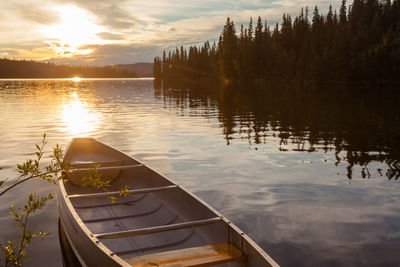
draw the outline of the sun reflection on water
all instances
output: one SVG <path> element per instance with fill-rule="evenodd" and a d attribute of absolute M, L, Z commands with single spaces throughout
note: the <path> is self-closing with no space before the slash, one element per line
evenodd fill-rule
<path fill-rule="evenodd" d="M 88 103 L 80 99 L 77 93 L 72 93 L 70 96 L 70 101 L 64 104 L 63 114 L 62 114 L 64 122 L 66 127 L 72 135 L 76 136 L 80 135 L 89 135 L 92 131 L 98 127 L 100 119 L 100 115 L 92 111 Z"/>

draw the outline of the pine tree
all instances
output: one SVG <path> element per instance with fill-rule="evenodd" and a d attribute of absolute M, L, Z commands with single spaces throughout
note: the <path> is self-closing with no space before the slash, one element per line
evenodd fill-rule
<path fill-rule="evenodd" d="M 221 59 L 221 71 L 222 77 L 229 79 L 235 79 L 237 73 L 235 65 L 237 50 L 237 39 L 235 31 L 234 23 L 228 17 L 222 33 L 222 39 L 221 46 L 219 47 Z"/>
<path fill-rule="evenodd" d="M 293 20 L 289 14 L 283 14 L 281 28 L 277 22 L 271 33 L 266 21 L 263 26 L 261 17 L 258 17 L 254 31 L 252 17 L 247 28 L 241 27 L 239 36 L 236 36 L 234 23 L 228 17 L 218 42 L 211 47 L 208 41 L 199 47 L 190 46 L 188 51 L 182 47 L 177 48 L 166 55 L 165 50 L 161 59 L 155 57 L 154 64 L 155 77 L 161 77 L 169 82 L 173 80 L 194 80 L 203 77 L 225 78 L 231 80 L 241 79 L 245 81 L 256 79 L 291 79 L 308 80 L 312 79 L 335 80 L 361 80 L 365 81 L 396 80 L 400 75 L 400 15 L 400 0 L 382 2 L 378 0 L 355 0 L 348 8 L 345 0 L 342 1 L 339 14 L 330 6 L 328 12 L 325 17 L 320 14 L 317 5 L 313 11 L 312 21 L 308 21 L 308 8 L 302 8 L 300 13 Z M 160 76 L 158 69 L 162 72 Z"/>

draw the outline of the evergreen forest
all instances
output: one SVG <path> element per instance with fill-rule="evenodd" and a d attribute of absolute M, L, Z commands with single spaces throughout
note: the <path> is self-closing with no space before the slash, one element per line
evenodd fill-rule
<path fill-rule="evenodd" d="M 183 86 L 186 82 L 207 79 L 226 81 L 251 81 L 258 80 L 267 81 L 271 80 L 284 81 L 326 81 L 355 82 L 365 84 L 399 84 L 400 68 L 400 0 L 387 1 L 371 0 L 355 0 L 349 5 L 343 0 L 339 10 L 333 10 L 331 5 L 326 15 L 321 14 L 317 6 L 310 10 L 306 7 L 301 9 L 300 13 L 293 18 L 288 14 L 284 14 L 281 23 L 271 27 L 260 16 L 254 23 L 251 17 L 247 27 L 241 25 L 238 31 L 233 21 L 228 17 L 218 41 L 211 44 L 208 40 L 201 46 L 191 46 L 187 49 L 181 47 L 169 52 L 164 52 L 162 56 L 154 59 L 153 72 L 156 79 L 163 80 L 164 85 L 175 86 Z"/>
<path fill-rule="evenodd" d="M 75 77 L 86 78 L 133 78 L 138 76 L 134 71 L 124 69 L 114 66 L 99 67 L 87 66 L 79 66 L 57 65 L 53 63 L 42 62 L 21 60 L 14 60 L 3 58 L 0 61 L 0 78 L 71 78 Z"/>

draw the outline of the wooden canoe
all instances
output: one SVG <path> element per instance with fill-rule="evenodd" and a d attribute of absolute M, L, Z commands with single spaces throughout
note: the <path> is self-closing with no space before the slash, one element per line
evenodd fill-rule
<path fill-rule="evenodd" d="M 60 221 L 64 236 L 80 264 L 86 266 L 206 266 L 221 264 L 227 266 L 279 266 L 276 262 L 253 241 L 225 217 L 194 195 L 172 181 L 136 160 L 91 138 L 74 138 L 69 146 L 63 159 L 70 162 L 72 169 L 66 175 L 70 181 L 59 183 L 60 192 L 58 202 Z M 82 187 L 81 177 L 93 163 L 101 164 L 97 169 L 104 179 L 112 181 L 109 186 L 107 192 L 91 187 Z M 129 188 L 129 196 L 120 196 L 120 189 L 127 184 Z M 113 203 L 108 196 L 116 196 L 117 200 Z"/>

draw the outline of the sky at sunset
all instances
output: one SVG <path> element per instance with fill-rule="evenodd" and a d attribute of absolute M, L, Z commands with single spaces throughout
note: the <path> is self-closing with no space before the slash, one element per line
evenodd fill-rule
<path fill-rule="evenodd" d="M 302 6 L 310 6 L 310 15 L 316 3 L 324 15 L 330 3 L 336 9 L 340 1 L 327 1 L 285 0 L 281 1 L 267 0 L 252 0 L 246 1 L 236 0 L 204 0 L 200 1 L 156 0 L 139 1 L 133 0 L 110 0 L 106 1 L 94 0 L 0 0 L 0 57 L 24 59 L 47 60 L 59 63 L 98 65 L 116 64 L 121 63 L 152 62 L 154 57 L 161 54 L 163 50 L 167 50 L 181 45 L 185 46 L 202 43 L 206 40 L 215 40 L 219 35 L 228 16 L 232 17 L 238 30 L 241 24 L 247 25 L 251 16 L 254 20 L 260 15 L 263 19 L 267 17 L 268 23 L 272 25 L 280 21 L 284 12 L 294 15 L 298 14 Z"/>

